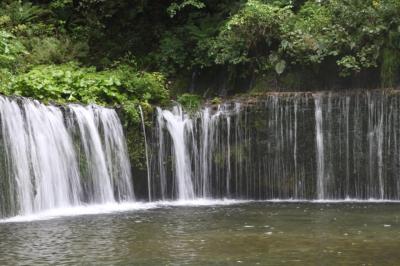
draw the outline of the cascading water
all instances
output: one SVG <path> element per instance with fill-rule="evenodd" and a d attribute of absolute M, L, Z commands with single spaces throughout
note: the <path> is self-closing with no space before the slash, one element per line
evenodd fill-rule
<path fill-rule="evenodd" d="M 193 115 L 184 114 L 180 108 L 175 107 L 173 112 L 159 109 L 155 129 L 152 140 L 152 152 L 159 155 L 152 157 L 151 167 L 154 179 L 151 184 L 155 199 L 223 198 L 228 197 L 240 199 L 298 199 L 341 200 L 349 198 L 356 199 L 377 199 L 400 200 L 400 96 L 399 92 L 367 91 L 348 93 L 286 93 L 271 95 L 253 102 L 227 103 L 219 107 L 207 107 Z"/>
<path fill-rule="evenodd" d="M 191 122 L 186 115 L 184 115 L 181 108 L 175 106 L 173 112 L 166 110 L 162 111 L 162 115 L 165 120 L 166 125 L 170 133 L 173 142 L 175 163 L 175 171 L 177 191 L 177 198 L 181 200 L 189 200 L 194 198 L 194 194 L 193 185 L 191 178 L 192 171 L 191 170 L 190 158 L 188 157 L 188 153 L 187 146 L 188 136 L 191 132 L 193 130 Z"/>
<path fill-rule="evenodd" d="M 157 118 L 153 133 L 147 135 L 148 149 L 147 159 L 148 163 L 147 189 L 150 200 L 188 200 L 210 198 L 260 199 L 339 200 L 350 198 L 356 199 L 400 200 L 400 92 L 367 91 L 355 93 L 320 93 L 272 94 L 256 101 L 226 103 L 217 107 L 209 106 L 194 114 L 187 114 L 177 105 L 172 111 L 157 109 Z M 32 100 L 0 97 L 0 191 L 0 216 L 25 215 L 56 208 L 130 201 L 134 199 L 131 170 L 121 124 L 115 110 L 93 106 L 70 105 L 64 108 L 44 105 Z"/>
<path fill-rule="evenodd" d="M 325 183 L 326 178 L 325 169 L 324 143 L 323 130 L 323 122 L 322 111 L 321 100 L 320 96 L 315 96 L 315 104 L 316 138 L 316 146 L 317 146 L 316 150 L 317 164 L 317 193 L 318 199 L 325 199 L 325 192 L 326 188 Z"/>
<path fill-rule="evenodd" d="M 38 102 L 25 99 L 11 99 L 0 96 L 0 121 L 1 125 L 0 140 L 0 180 L 0 188 L 2 192 L 0 198 L 1 216 L 26 215 L 55 208 L 62 208 L 94 203 L 98 204 L 134 200 L 130 165 L 128 158 L 122 129 L 119 119 L 114 110 L 93 106 L 84 107 L 76 105 L 71 105 L 64 110 L 54 106 L 46 106 Z"/>
<path fill-rule="evenodd" d="M 139 109 L 141 120 L 142 128 L 144 137 L 144 141 L 145 151 L 147 173 L 148 191 L 148 200 L 151 201 L 152 201 L 152 197 L 151 186 L 150 187 L 151 181 L 151 175 L 149 167 L 149 158 L 147 141 L 147 137 L 145 124 L 143 111 L 141 106 L 139 104 Z"/>

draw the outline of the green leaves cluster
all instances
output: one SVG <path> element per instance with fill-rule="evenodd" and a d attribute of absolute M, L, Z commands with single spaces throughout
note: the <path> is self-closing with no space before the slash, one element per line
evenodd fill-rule
<path fill-rule="evenodd" d="M 308 1 L 302 5 L 298 12 L 294 12 L 291 6 L 280 6 L 257 0 L 249 0 L 239 11 L 236 15 L 232 16 L 222 28 L 215 41 L 213 53 L 217 64 L 248 64 L 252 70 L 259 71 L 275 69 L 278 74 L 282 73 L 286 66 L 300 65 L 304 66 L 321 64 L 328 58 L 335 58 L 342 75 L 346 76 L 364 69 L 377 67 L 379 63 L 380 49 L 386 40 L 385 38 L 390 30 L 390 25 L 400 25 L 397 18 L 387 14 L 400 9 L 399 1 L 395 0 L 379 1 L 364 1 L 356 0 L 351 2 L 339 0 L 325 1 L 321 3 L 314 1 Z M 393 10 L 386 7 L 392 6 Z"/>
<path fill-rule="evenodd" d="M 199 96 L 194 94 L 184 93 L 177 98 L 177 100 L 186 110 L 193 111 L 197 111 L 200 106 L 202 101 L 200 97 Z"/>
<path fill-rule="evenodd" d="M 31 97 L 46 102 L 64 103 L 71 102 L 76 102 L 88 104 L 91 103 L 116 107 L 121 106 L 131 117 L 132 121 L 138 121 L 139 117 L 137 111 L 137 105 L 159 104 L 168 99 L 168 92 L 165 86 L 165 79 L 160 73 L 152 73 L 140 72 L 132 66 L 126 65 L 120 65 L 112 69 L 97 71 L 92 67 L 80 67 L 75 63 L 61 65 L 44 65 L 35 67 L 28 72 L 15 77 L 7 92 L 9 94 Z"/>
<path fill-rule="evenodd" d="M 15 36 L 8 32 L 0 30 L 0 68 L 13 68 L 14 64 L 16 64 L 17 61 L 19 56 L 26 53 L 25 47 L 17 40 Z"/>
<path fill-rule="evenodd" d="M 188 6 L 191 6 L 200 9 L 205 7 L 205 5 L 203 1 L 199 0 L 184 0 L 180 3 L 173 2 L 168 8 L 167 11 L 169 13 L 170 17 L 174 17 L 177 13 L 179 11 Z"/>
<path fill-rule="evenodd" d="M 179 19 L 161 36 L 159 48 L 155 57 L 160 69 L 170 76 L 189 75 L 194 70 L 223 68 L 236 77 L 238 72 L 259 75 L 274 73 L 280 75 L 299 69 L 307 68 L 317 72 L 326 65 L 334 64 L 336 73 L 344 77 L 357 75 L 360 71 L 373 69 L 377 72 L 384 67 L 384 61 L 388 61 L 383 51 L 390 42 L 389 36 L 400 33 L 400 0 L 335 0 L 317 1 L 313 0 L 299 1 L 245 0 L 247 1 L 221 1 L 218 5 L 211 1 L 203 1 L 205 7 L 187 12 L 185 16 L 180 13 Z M 400 69 L 392 64 L 393 75 L 398 75 Z M 394 55 L 396 50 L 392 44 L 391 50 Z M 386 79 L 385 75 L 381 75 L 382 79 Z"/>
<path fill-rule="evenodd" d="M 341 76 L 348 80 L 367 70 L 379 75 L 384 86 L 394 86 L 399 83 L 400 67 L 400 0 L 233 0 L 185 0 L 163 1 L 137 0 L 84 0 L 78 1 L 62 0 L 35 1 L 31 0 L 5 0 L 0 3 L 0 72 L 1 91 L 30 95 L 44 100 L 94 102 L 105 104 L 125 104 L 135 102 L 157 102 L 164 98 L 165 84 L 179 84 L 179 92 L 187 90 L 204 95 L 217 95 L 216 88 L 209 84 L 224 87 L 221 91 L 234 91 L 237 83 L 256 84 L 259 77 L 266 77 L 264 84 L 292 77 L 293 83 L 297 81 L 298 73 L 313 73 L 330 72 L 326 75 Z M 116 67 L 113 63 L 129 55 L 136 59 L 137 65 L 133 67 L 123 63 Z M 171 82 L 165 82 L 165 75 Z"/>
<path fill-rule="evenodd" d="M 131 122 L 138 121 L 137 105 L 142 104 L 145 108 L 151 104 L 161 104 L 169 98 L 165 77 L 158 72 L 140 71 L 136 63 L 128 60 L 123 56 L 119 62 L 115 60 L 107 60 L 111 62 L 106 67 L 101 63 L 91 63 L 89 42 L 90 32 L 88 28 L 100 20 L 101 16 L 95 17 L 87 9 L 96 5 L 107 4 L 111 7 L 121 8 L 121 6 L 105 1 L 89 0 L 81 1 L 77 7 L 72 0 L 57 0 L 51 1 L 47 4 L 38 4 L 31 1 L 4 0 L 0 4 L 0 93 L 8 95 L 17 95 L 35 98 L 45 102 L 63 103 L 74 102 L 86 104 L 92 103 L 110 106 L 122 107 Z M 103 65 L 102 69 L 92 65 Z M 104 59 L 100 56 L 98 62 Z M 99 29 L 103 26 L 98 24 Z"/>
<path fill-rule="evenodd" d="M 218 64 L 244 64 L 248 63 L 255 69 L 264 70 L 272 68 L 274 63 L 269 60 L 270 55 L 275 52 L 279 46 L 282 33 L 283 26 L 292 15 L 289 5 L 282 8 L 278 6 L 263 3 L 257 0 L 249 0 L 239 12 L 228 20 L 221 30 L 219 34 L 215 39 L 210 53 L 215 56 L 215 62 Z M 280 63 L 278 70 L 282 69 L 283 63 Z"/>
<path fill-rule="evenodd" d="M 89 50 L 88 44 L 86 38 L 88 36 L 82 34 L 79 36 L 69 33 L 66 23 L 67 18 L 66 14 L 70 12 L 66 7 L 70 3 L 66 0 L 52 1 L 48 6 L 35 4 L 29 1 L 25 1 L 5 0 L 0 3 L 0 17 L 1 39 L 10 39 L 17 51 L 12 55 L 14 61 L 18 59 L 19 65 L 19 71 L 23 72 L 34 66 L 42 64 L 60 64 L 72 61 L 79 61 L 87 57 Z M 59 8 L 66 8 L 61 12 Z M 15 70 L 15 63 L 13 62 Z"/>

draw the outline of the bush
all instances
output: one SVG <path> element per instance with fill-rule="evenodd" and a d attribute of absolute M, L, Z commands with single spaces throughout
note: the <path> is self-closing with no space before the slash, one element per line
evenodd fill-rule
<path fill-rule="evenodd" d="M 183 93 L 185 94 L 180 95 L 177 100 L 183 107 L 189 111 L 193 111 L 197 110 L 200 106 L 201 104 L 201 100 L 200 96 L 192 94 L 187 93 Z"/>
<path fill-rule="evenodd" d="M 15 36 L 8 32 L 1 30 L 0 31 L 0 68 L 7 68 L 14 69 L 20 56 L 27 53 L 26 52 L 25 48 L 15 37 Z"/>
<path fill-rule="evenodd" d="M 27 73 L 17 76 L 8 90 L 2 92 L 4 93 L 36 98 L 44 102 L 54 102 L 58 103 L 75 102 L 86 104 L 92 103 L 116 107 L 120 106 L 131 116 L 133 120 L 138 121 L 137 105 L 140 104 L 146 105 L 151 104 L 162 104 L 168 97 L 168 91 L 166 90 L 164 77 L 158 73 L 150 73 L 138 72 L 135 68 L 125 65 L 120 65 L 112 69 L 97 72 L 95 68 L 81 67 L 74 63 L 61 65 L 44 65 L 35 67 Z"/>
<path fill-rule="evenodd" d="M 26 59 L 27 63 L 31 65 L 52 64 L 61 64 L 76 60 L 85 58 L 87 56 L 89 48 L 86 42 L 82 42 L 74 41 L 64 35 L 63 37 L 57 37 L 59 38 L 51 37 L 46 37 L 42 38 L 36 37 L 30 39 L 30 52 Z"/>
<path fill-rule="evenodd" d="M 215 56 L 215 62 L 218 64 L 230 64 L 235 65 L 242 64 L 246 64 L 250 66 L 249 70 L 268 70 L 275 69 L 280 75 L 284 69 L 285 61 L 279 59 L 276 52 L 281 42 L 284 26 L 293 15 L 289 6 L 281 7 L 256 0 L 249 0 L 240 11 L 229 19 L 215 40 L 211 50 L 210 48 L 210 54 Z"/>

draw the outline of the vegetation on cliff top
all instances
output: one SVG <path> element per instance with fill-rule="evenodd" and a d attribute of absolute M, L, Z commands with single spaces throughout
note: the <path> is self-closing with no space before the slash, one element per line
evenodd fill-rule
<path fill-rule="evenodd" d="M 161 104 L 172 96 L 189 105 L 197 104 L 198 98 L 231 95 L 238 92 L 261 91 L 269 88 L 308 89 L 334 87 L 393 87 L 399 85 L 400 67 L 400 0 L 236 0 L 232 1 L 198 0 L 154 1 L 142 0 L 5 0 L 0 3 L 0 93 L 28 96 L 47 101 L 63 102 L 72 101 L 121 106 L 137 122 L 138 116 L 136 105 Z"/>

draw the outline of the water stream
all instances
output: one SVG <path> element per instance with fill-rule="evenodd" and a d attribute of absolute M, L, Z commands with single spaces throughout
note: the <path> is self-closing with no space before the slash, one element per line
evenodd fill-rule
<path fill-rule="evenodd" d="M 156 126 L 151 137 L 153 155 L 151 165 L 153 178 L 152 187 L 154 199 L 222 198 L 251 199 L 303 199 L 314 200 L 375 199 L 398 200 L 400 196 L 400 156 L 399 152 L 400 124 L 400 96 L 397 92 L 366 91 L 353 93 L 292 93 L 272 94 L 256 101 L 228 102 L 219 106 L 208 106 L 193 114 L 187 114 L 177 107 L 172 111 L 158 109 Z"/>
<path fill-rule="evenodd" d="M 143 111 L 141 106 L 139 104 L 139 109 L 141 120 L 142 127 L 144 138 L 145 153 L 146 161 L 147 178 L 148 188 L 147 186 L 148 193 L 148 197 L 149 201 L 152 201 L 151 190 L 151 185 L 150 187 L 151 181 L 151 173 L 149 167 L 149 156 L 148 151 L 147 136 L 146 132 L 145 121 Z"/>
<path fill-rule="evenodd" d="M 0 119 L 1 123 L 0 144 L 0 175 L 1 183 L 0 210 L 1 216 L 27 215 L 56 208 L 64 208 L 88 204 L 99 204 L 133 200 L 134 196 L 132 182 L 131 169 L 126 150 L 126 145 L 121 125 L 118 117 L 114 110 L 93 106 L 84 107 L 77 105 L 71 105 L 64 109 L 53 106 L 46 106 L 36 101 L 25 99 L 15 99 L 0 97 Z"/>

